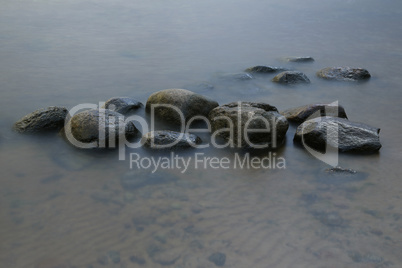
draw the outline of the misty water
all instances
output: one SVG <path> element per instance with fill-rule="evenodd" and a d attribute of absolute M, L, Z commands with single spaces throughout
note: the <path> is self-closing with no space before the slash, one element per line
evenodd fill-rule
<path fill-rule="evenodd" d="M 308 0 L 195 1 L 173 0 L 140 1 L 136 0 L 7 1 L 0 0 L 0 169 L 0 267 L 214 267 L 218 265 L 225 267 L 399 267 L 402 263 L 402 187 L 400 171 L 402 146 L 400 131 L 402 68 L 402 2 L 365 0 L 330 1 Z M 237 101 L 266 102 L 281 110 L 312 103 L 327 103 L 338 101 L 345 109 L 350 120 L 381 128 L 380 137 L 382 147 L 379 153 L 363 155 L 340 154 L 339 166 L 358 171 L 354 176 L 332 176 L 326 171 L 330 166 L 313 157 L 303 148 L 292 143 L 296 125 L 290 125 L 285 144 L 270 155 L 285 160 L 285 168 L 278 168 L 273 162 L 270 168 L 213 168 L 193 165 L 197 152 L 207 157 L 227 158 L 234 162 L 238 151 L 228 148 L 178 151 L 175 155 L 192 161 L 186 171 L 178 168 L 156 170 L 130 168 L 129 153 L 145 157 L 171 157 L 171 153 L 127 148 L 124 160 L 119 160 L 117 150 L 99 151 L 77 149 L 68 144 L 56 134 L 22 135 L 12 131 L 13 123 L 30 112 L 49 106 L 73 107 L 85 103 L 97 104 L 114 96 L 128 96 L 145 103 L 151 93 L 167 88 L 185 88 L 212 98 L 222 104 Z M 274 74 L 260 75 L 246 81 L 218 79 L 221 73 L 238 73 L 254 65 L 280 66 L 304 72 L 312 82 L 305 85 L 283 86 L 271 82 Z M 316 77 L 316 70 L 332 66 L 365 67 L 373 76 L 365 83 L 327 81 Z M 283 61 L 287 56 L 313 56 L 315 62 L 293 63 Z M 128 177 L 138 179 L 134 187 L 127 187 L 125 181 Z M 262 159 L 270 156 L 269 151 L 249 155 Z M 146 118 L 144 109 L 136 113 Z"/>

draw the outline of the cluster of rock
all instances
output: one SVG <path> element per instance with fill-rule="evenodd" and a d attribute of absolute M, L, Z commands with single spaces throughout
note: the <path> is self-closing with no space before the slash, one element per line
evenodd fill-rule
<path fill-rule="evenodd" d="M 381 147 L 379 140 L 379 129 L 363 124 L 349 121 L 342 106 L 327 104 L 311 104 L 286 110 L 279 113 L 277 108 L 269 104 L 249 102 L 234 102 L 219 106 L 217 102 L 209 98 L 185 89 L 167 89 L 153 93 L 148 99 L 145 106 L 146 112 L 150 113 L 152 120 L 156 118 L 164 122 L 178 126 L 190 126 L 193 121 L 203 121 L 207 123 L 212 139 L 221 139 L 218 148 L 228 147 L 247 148 L 275 148 L 283 144 L 289 127 L 288 121 L 300 124 L 297 128 L 294 138 L 295 142 L 300 142 L 318 150 L 324 149 L 327 144 L 344 152 L 369 152 L 378 151 Z M 60 131 L 61 135 L 75 145 L 82 148 L 99 148 L 112 147 L 123 138 L 127 140 L 138 137 L 140 133 L 132 121 L 125 122 L 126 116 L 135 111 L 144 107 L 141 102 L 127 97 L 116 97 L 109 99 L 100 109 L 90 109 L 75 114 L 70 118 L 67 109 L 63 107 L 52 107 L 38 110 L 22 118 L 14 124 L 14 130 L 23 133 L 32 133 L 53 130 Z M 163 130 L 143 133 L 140 144 L 153 149 L 165 149 L 195 147 L 203 142 L 200 137 L 193 134 Z M 256 66 L 244 70 L 249 73 L 268 73 L 284 71 L 274 77 L 273 81 L 281 83 L 308 83 L 309 79 L 302 72 L 290 71 L 280 67 Z M 368 79 L 370 75 L 367 70 L 356 68 L 325 68 L 316 74 L 327 79 L 350 80 Z M 287 58 L 290 62 L 304 62 L 315 61 L 311 57 Z M 250 76 L 234 76 L 241 80 Z"/>

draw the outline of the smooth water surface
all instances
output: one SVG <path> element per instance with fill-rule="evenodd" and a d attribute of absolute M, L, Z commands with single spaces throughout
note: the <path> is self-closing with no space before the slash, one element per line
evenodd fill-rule
<path fill-rule="evenodd" d="M 402 46 L 402 3 L 390 0 L 306 1 L 242 1 L 126 0 L 108 1 L 78 0 L 66 1 L 26 0 L 10 1 L 0 0 L 0 169 L 0 267 L 213 267 L 217 264 L 226 267 L 399 267 L 402 263 L 402 187 L 400 172 L 402 145 L 400 137 Z M 153 176 L 150 169 L 130 169 L 129 154 L 136 153 L 144 157 L 170 157 L 170 152 L 153 152 L 143 149 L 127 149 L 125 161 L 119 161 L 117 151 L 93 152 L 73 148 L 56 135 L 20 135 L 11 130 L 12 124 L 21 117 L 39 108 L 55 105 L 71 108 L 82 103 L 97 103 L 115 96 L 129 96 L 144 102 L 152 92 L 168 88 L 186 88 L 210 97 L 223 104 L 235 101 L 267 102 L 281 110 L 310 103 L 339 101 L 345 108 L 349 119 L 381 128 L 380 138 L 383 146 L 377 155 L 340 155 L 340 166 L 357 170 L 356 176 L 332 177 L 325 171 L 329 166 L 312 157 L 304 149 L 293 144 L 294 126 L 289 127 L 286 144 L 273 153 L 286 160 L 286 168 L 211 168 L 195 167 L 193 160 L 197 152 L 206 157 L 227 157 L 233 161 L 238 152 L 230 149 L 181 150 L 177 155 L 193 162 L 185 172 L 177 168 L 158 170 Z M 281 86 L 271 82 L 273 75 L 258 76 L 248 81 L 230 81 L 219 79 L 219 73 L 236 73 L 255 65 L 281 66 L 303 72 L 312 80 L 309 85 Z M 329 82 L 315 77 L 316 70 L 331 66 L 346 66 L 367 68 L 373 76 L 369 81 L 362 83 Z M 288 56 L 314 56 L 313 63 L 288 63 L 281 59 Z M 137 184 L 129 186 L 124 183 L 127 178 L 135 178 Z M 261 152 L 256 157 L 269 157 L 269 152 Z"/>

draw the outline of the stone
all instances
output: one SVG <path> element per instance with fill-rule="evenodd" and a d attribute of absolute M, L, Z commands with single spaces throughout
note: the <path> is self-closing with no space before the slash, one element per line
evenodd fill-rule
<path fill-rule="evenodd" d="M 161 105 L 165 104 L 173 106 L 181 112 L 184 118 L 182 120 L 179 113 L 174 108 L 161 106 L 159 107 L 155 106 L 154 109 L 155 116 L 165 121 L 180 125 L 185 122 L 188 122 L 192 118 L 196 116 L 203 116 L 207 117 L 210 111 L 214 108 L 218 106 L 217 102 L 213 100 L 185 89 L 166 89 L 153 93 L 148 99 L 146 105 L 146 111 L 151 113 L 152 105 Z"/>
<path fill-rule="evenodd" d="M 132 111 L 140 108 L 144 106 L 142 103 L 134 99 L 127 97 L 113 97 L 105 102 L 105 104 L 101 107 L 104 109 L 108 109 L 124 115 Z"/>
<path fill-rule="evenodd" d="M 67 130 L 70 130 L 73 137 L 69 138 L 75 138 L 78 142 L 83 143 L 83 145 L 75 146 L 82 148 L 101 148 L 112 147 L 108 140 L 113 140 L 116 142 L 115 147 L 118 145 L 116 141 L 125 138 L 129 139 L 135 137 L 139 132 L 131 121 L 126 124 L 119 124 L 119 118 L 124 121 L 124 116 L 116 112 L 106 109 L 91 109 L 76 114 L 69 120 L 64 129 L 61 130 L 61 135 L 65 138 L 67 138 Z M 104 131 L 103 137 L 99 135 L 101 130 Z M 110 137 L 111 133 L 114 137 Z"/>
<path fill-rule="evenodd" d="M 284 71 L 275 76 L 272 80 L 274 82 L 280 83 L 283 84 L 291 84 L 306 83 L 310 83 L 310 81 L 308 77 L 304 74 L 302 72 L 294 71 Z"/>
<path fill-rule="evenodd" d="M 288 121 L 296 122 L 297 123 L 301 123 L 308 119 L 310 119 L 321 116 L 327 116 L 338 117 L 347 119 L 347 116 L 343 107 L 339 105 L 325 104 L 310 104 L 294 108 L 288 109 L 279 113 L 286 117 Z M 318 110 L 320 112 L 313 116 Z"/>
<path fill-rule="evenodd" d="M 224 266 L 224 265 L 226 261 L 226 256 L 225 254 L 220 252 L 216 252 L 216 253 L 211 254 L 208 258 L 209 261 L 213 263 L 217 266 Z"/>
<path fill-rule="evenodd" d="M 239 102 L 234 102 L 214 108 L 209 115 L 213 136 L 217 135 L 228 141 L 231 147 L 237 146 L 243 148 L 274 148 L 283 142 L 287 132 L 289 124 L 286 118 L 278 113 L 277 108 L 265 103 Z M 248 129 L 247 135 L 249 142 L 246 140 L 245 133 Z M 274 131 L 276 135 L 272 135 Z"/>
<path fill-rule="evenodd" d="M 251 74 L 247 73 L 219 73 L 215 76 L 219 79 L 230 80 L 234 80 L 245 81 L 250 80 L 254 78 Z"/>
<path fill-rule="evenodd" d="M 361 68 L 341 67 L 330 67 L 319 70 L 316 74 L 317 76 L 326 79 L 330 80 L 349 81 L 357 81 L 366 80 L 370 78 L 371 76 L 369 72 L 365 69 Z"/>
<path fill-rule="evenodd" d="M 310 56 L 306 56 L 302 57 L 289 57 L 285 58 L 286 61 L 291 62 L 312 62 L 315 60 Z"/>
<path fill-rule="evenodd" d="M 201 143 L 203 141 L 199 137 L 193 134 L 176 132 L 174 131 L 163 130 L 161 131 L 152 131 L 145 134 L 142 138 L 142 144 L 147 147 L 154 149 L 170 149 L 187 148 L 192 147 L 196 145 Z"/>
<path fill-rule="evenodd" d="M 245 69 L 245 72 L 254 73 L 273 73 L 279 71 L 285 71 L 288 69 L 280 67 L 266 66 L 255 66 L 253 67 L 252 67 Z"/>
<path fill-rule="evenodd" d="M 13 126 L 14 130 L 20 133 L 33 133 L 47 131 L 53 131 L 51 130 L 57 131 L 61 129 L 64 125 L 65 119 L 69 111 L 64 107 L 49 106 L 50 107 L 37 110 L 25 116 L 16 122 Z"/>
<path fill-rule="evenodd" d="M 297 129 L 293 140 L 297 142 L 302 142 L 302 135 L 304 138 L 304 142 L 309 146 L 317 150 L 324 151 L 327 143 L 329 146 L 334 148 L 338 148 L 340 152 L 356 152 L 365 153 L 376 152 L 381 148 L 381 144 L 379 140 L 379 135 L 380 129 L 369 126 L 365 124 L 350 121 L 346 119 L 334 117 L 319 117 L 306 121 L 300 125 Z M 336 140 L 334 136 L 335 131 L 338 131 L 338 137 Z M 329 134 L 327 137 L 327 131 Z"/>

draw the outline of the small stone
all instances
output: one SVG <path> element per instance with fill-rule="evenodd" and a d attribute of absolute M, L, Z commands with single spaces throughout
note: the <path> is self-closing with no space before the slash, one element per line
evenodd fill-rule
<path fill-rule="evenodd" d="M 54 130 L 57 131 L 61 129 L 64 125 L 65 121 L 68 111 L 65 107 L 58 107 L 53 106 L 46 108 L 37 110 L 25 116 L 16 122 L 13 127 L 14 130 L 20 133 L 34 133 L 39 132 L 50 131 Z"/>
<path fill-rule="evenodd" d="M 343 107 L 339 105 L 327 104 L 310 104 L 294 108 L 288 109 L 279 113 L 286 117 L 288 121 L 296 122 L 297 123 L 301 123 L 308 119 L 312 119 L 317 117 L 328 116 L 343 118 L 347 119 L 347 116 Z"/>
<path fill-rule="evenodd" d="M 143 145 L 152 149 L 168 149 L 187 148 L 194 147 L 203 141 L 197 136 L 193 134 L 176 132 L 172 131 L 162 130 L 164 131 L 152 131 L 145 134 L 142 138 Z"/>
<path fill-rule="evenodd" d="M 308 77 L 304 74 L 302 72 L 294 71 L 285 71 L 275 76 L 272 80 L 274 82 L 284 84 L 291 84 L 306 83 L 310 83 L 310 81 Z"/>
<path fill-rule="evenodd" d="M 361 68 L 341 67 L 329 67 L 320 70 L 316 73 L 318 77 L 319 77 L 330 80 L 347 81 L 357 81 L 369 79 L 371 76 L 369 72 L 365 69 Z"/>
<path fill-rule="evenodd" d="M 124 115 L 131 111 L 141 108 L 143 105 L 142 103 L 134 99 L 127 97 L 115 97 L 106 101 L 102 108 L 111 110 Z"/>
<path fill-rule="evenodd" d="M 225 254 L 220 252 L 215 252 L 217 253 L 214 253 L 208 257 L 208 260 L 213 263 L 217 266 L 224 266 L 224 265 L 226 261 L 226 256 Z"/>
<path fill-rule="evenodd" d="M 302 57 L 289 57 L 285 58 L 286 61 L 291 62 L 312 62 L 315 60 L 310 56 L 306 56 Z"/>
<path fill-rule="evenodd" d="M 273 73 L 279 71 L 285 71 L 288 69 L 280 67 L 266 66 L 255 66 L 246 69 L 245 72 L 254 73 Z"/>
<path fill-rule="evenodd" d="M 234 80 L 245 81 L 253 79 L 253 76 L 248 73 L 221 73 L 217 75 L 217 78 L 227 80 Z"/>

